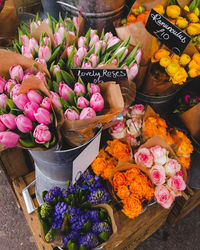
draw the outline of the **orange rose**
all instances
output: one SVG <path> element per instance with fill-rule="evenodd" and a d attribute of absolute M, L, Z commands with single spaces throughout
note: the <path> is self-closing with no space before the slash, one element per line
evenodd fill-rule
<path fill-rule="evenodd" d="M 127 186 L 123 185 L 121 186 L 119 186 L 117 191 L 117 195 L 120 199 L 124 199 L 127 198 L 130 194 L 130 192 Z"/>
<path fill-rule="evenodd" d="M 123 173 L 118 171 L 119 172 L 116 172 L 113 178 L 113 183 L 114 189 L 116 189 L 120 186 L 124 185 L 125 183 L 125 177 Z"/>
<path fill-rule="evenodd" d="M 142 186 L 135 180 L 130 184 L 129 188 L 132 194 L 138 199 L 142 199 L 144 195 L 144 191 Z"/>
<path fill-rule="evenodd" d="M 132 195 L 130 195 L 130 196 L 122 201 L 123 205 L 124 205 L 122 211 L 125 215 L 132 219 L 136 217 L 140 214 L 143 209 L 141 202 Z"/>
<path fill-rule="evenodd" d="M 140 174 L 140 170 L 136 168 L 131 168 L 133 169 L 128 170 L 124 173 L 127 181 L 131 181 L 135 179 L 138 174 Z"/>
<path fill-rule="evenodd" d="M 101 175 L 104 171 L 106 168 L 106 160 L 103 158 L 101 158 L 97 157 L 92 163 L 91 165 L 92 169 L 97 176 Z"/>
<path fill-rule="evenodd" d="M 189 169 L 190 167 L 191 160 L 190 157 L 187 157 L 182 156 L 178 157 L 178 158 L 181 164 L 184 168 Z"/>

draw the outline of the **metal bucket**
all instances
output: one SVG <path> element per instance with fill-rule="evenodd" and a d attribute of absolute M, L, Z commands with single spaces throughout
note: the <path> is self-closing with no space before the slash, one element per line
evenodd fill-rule
<path fill-rule="evenodd" d="M 99 33 L 104 27 L 105 31 L 112 30 L 113 26 L 113 22 L 118 22 L 123 12 L 125 3 L 125 0 L 120 0 L 116 1 L 110 0 L 104 0 L 100 1 L 94 0 L 59 0 L 61 1 L 57 1 L 57 2 L 61 7 L 67 16 L 78 16 L 79 12 L 81 13 L 85 20 L 85 25 L 86 25 L 85 29 L 89 29 L 87 28 L 91 27 L 94 29 L 98 29 Z"/>
<path fill-rule="evenodd" d="M 61 10 L 56 2 L 56 0 L 41 0 L 45 16 L 47 12 L 48 14 L 49 12 L 49 15 L 54 17 L 57 21 L 59 18 L 59 13 Z"/>
<path fill-rule="evenodd" d="M 33 159 L 35 164 L 36 182 L 36 197 L 40 205 L 42 202 L 42 192 L 49 189 L 54 186 L 58 186 L 62 188 L 65 188 L 68 180 L 72 180 L 72 174 L 73 162 L 76 158 L 96 137 L 102 133 L 100 128 L 94 137 L 84 144 L 78 147 L 66 150 L 56 151 L 48 150 L 50 151 L 41 151 L 29 150 L 30 153 Z M 99 144 L 94 146 L 99 150 Z"/>

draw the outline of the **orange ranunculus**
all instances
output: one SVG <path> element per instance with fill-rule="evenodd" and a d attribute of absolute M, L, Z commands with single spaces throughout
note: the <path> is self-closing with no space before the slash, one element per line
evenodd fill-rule
<path fill-rule="evenodd" d="M 119 186 L 117 190 L 117 195 L 120 199 L 124 199 L 129 197 L 128 196 L 130 195 L 130 192 L 127 186 L 125 185 L 121 185 L 123 186 Z"/>
<path fill-rule="evenodd" d="M 136 168 L 133 168 L 128 170 L 124 173 L 127 181 L 131 181 L 135 179 L 138 174 L 140 174 L 140 170 Z"/>
<path fill-rule="evenodd" d="M 117 139 L 112 140 L 114 141 L 107 141 L 108 146 L 107 146 L 105 150 L 114 157 L 120 161 L 129 161 L 131 157 L 131 153 L 129 148 L 128 145 L 127 145 L 123 143 Z"/>
<path fill-rule="evenodd" d="M 122 212 L 127 216 L 132 219 L 136 217 L 140 214 L 143 209 L 141 202 L 132 195 L 130 195 L 130 196 L 122 201 L 124 206 L 123 207 Z"/>
<path fill-rule="evenodd" d="M 92 169 L 97 176 L 101 175 L 104 171 L 106 168 L 106 160 L 103 158 L 101 158 L 97 157 L 92 163 L 91 165 Z"/>
<path fill-rule="evenodd" d="M 107 168 L 103 171 L 102 176 L 103 179 L 109 179 L 111 177 L 112 173 L 112 171 L 114 167 L 113 168 L 109 167 L 110 168 Z"/>
<path fill-rule="evenodd" d="M 169 55 L 170 53 L 168 50 L 164 49 L 158 49 L 160 50 L 156 51 L 154 55 L 151 59 L 152 62 L 158 62 L 161 58 Z"/>
<path fill-rule="evenodd" d="M 144 193 L 143 187 L 135 180 L 133 181 L 132 181 L 129 187 L 130 190 L 133 195 L 138 199 L 142 199 L 145 194 Z"/>
<path fill-rule="evenodd" d="M 126 181 L 125 180 L 125 175 L 121 172 L 117 171 L 119 172 L 116 172 L 114 176 L 112 181 L 113 183 L 114 189 L 116 189 L 120 186 L 124 185 Z"/>
<path fill-rule="evenodd" d="M 178 158 L 181 164 L 184 168 L 189 169 L 190 167 L 191 160 L 190 157 L 187 157 L 182 156 L 178 157 Z"/>

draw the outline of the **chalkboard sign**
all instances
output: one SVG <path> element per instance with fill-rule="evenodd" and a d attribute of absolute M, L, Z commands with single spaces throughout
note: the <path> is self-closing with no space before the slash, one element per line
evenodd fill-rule
<path fill-rule="evenodd" d="M 152 9 L 150 13 L 149 17 L 147 21 L 146 28 L 148 32 L 157 38 L 177 55 L 181 55 L 191 39 L 191 37 L 185 33 L 180 29 L 176 26 L 174 25 L 164 17 L 157 12 L 153 9 Z"/>
<path fill-rule="evenodd" d="M 127 78 L 127 75 L 126 70 L 120 69 L 72 69 L 72 71 L 76 79 L 80 76 L 84 83 L 85 82 L 86 82 L 98 84 L 108 81 L 117 81 L 115 82 L 122 80 L 123 78 Z"/>

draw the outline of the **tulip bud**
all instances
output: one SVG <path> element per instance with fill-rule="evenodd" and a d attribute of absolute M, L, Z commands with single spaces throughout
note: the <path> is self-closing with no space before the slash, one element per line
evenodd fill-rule
<path fill-rule="evenodd" d="M 68 57 L 69 57 L 73 49 L 73 45 L 72 45 L 68 47 L 67 48 L 66 52 L 67 56 Z M 77 49 L 75 47 L 75 53 L 77 53 Z"/>
<path fill-rule="evenodd" d="M 0 93 L 3 93 L 4 92 L 5 84 L 6 86 L 6 82 L 1 76 L 0 78 Z"/>
<path fill-rule="evenodd" d="M 90 32 L 90 38 L 94 37 L 93 36 L 97 34 L 97 30 L 95 30 L 91 29 Z"/>
<path fill-rule="evenodd" d="M 63 27 L 60 27 L 57 32 L 54 33 L 54 38 L 56 45 L 56 46 L 62 43 L 62 42 L 64 38 L 64 33 L 65 31 Z"/>
<path fill-rule="evenodd" d="M 100 68 L 106 65 L 102 63 L 100 63 L 99 65 L 98 63 L 98 68 Z"/>
<path fill-rule="evenodd" d="M 12 130 L 14 130 L 16 128 L 16 124 L 15 117 L 14 115 L 9 113 L 10 114 L 4 114 L 0 116 L 0 119 L 3 124 L 8 128 Z"/>
<path fill-rule="evenodd" d="M 96 116 L 96 112 L 90 107 L 86 107 L 88 108 L 85 108 L 81 111 L 80 116 L 80 120 L 82 120 L 92 118 Z"/>
<path fill-rule="evenodd" d="M 95 55 L 99 49 L 100 49 L 102 41 L 97 41 L 95 44 Z"/>
<path fill-rule="evenodd" d="M 17 84 L 11 89 L 10 94 L 11 92 L 11 96 L 13 96 L 17 94 L 18 94 L 19 91 L 21 87 L 21 84 Z"/>
<path fill-rule="evenodd" d="M 102 51 L 102 55 L 105 51 L 107 46 L 107 42 L 106 41 L 102 41 L 102 46 L 101 44 Z"/>
<path fill-rule="evenodd" d="M 85 97 L 81 96 L 77 99 L 77 106 L 78 108 L 82 108 L 82 109 L 87 107 L 88 105 L 89 107 L 89 102 Z"/>
<path fill-rule="evenodd" d="M 10 92 L 11 88 L 12 87 L 17 84 L 15 80 L 10 80 L 12 79 L 8 80 L 9 81 L 5 84 L 4 88 L 4 91 L 8 94 Z"/>
<path fill-rule="evenodd" d="M 38 109 L 39 107 L 40 106 L 36 103 L 32 102 L 28 102 L 24 107 L 25 114 L 26 114 L 28 118 L 29 118 L 33 121 L 36 121 L 34 114 Z"/>
<path fill-rule="evenodd" d="M 0 107 L 3 108 L 4 108 L 7 103 L 7 99 L 8 99 L 7 95 L 3 93 L 4 94 L 0 94 Z"/>
<path fill-rule="evenodd" d="M 39 105 L 40 105 L 43 99 L 42 97 L 37 91 L 33 90 L 29 90 L 27 94 L 28 98 L 31 102 L 34 102 L 38 104 Z"/>
<path fill-rule="evenodd" d="M 86 37 L 82 36 L 80 38 L 79 36 L 78 43 L 78 48 L 83 47 L 85 42 L 86 42 L 87 38 L 86 40 Z"/>
<path fill-rule="evenodd" d="M 51 45 L 51 39 L 48 37 L 43 37 L 44 44 L 47 46 Z"/>
<path fill-rule="evenodd" d="M 32 54 L 33 50 L 35 50 L 37 53 L 38 49 L 39 45 L 38 47 L 38 42 L 35 38 L 31 38 L 29 41 L 29 48 Z"/>
<path fill-rule="evenodd" d="M 15 66 L 11 66 L 9 70 L 10 75 L 11 79 L 16 80 L 17 78 L 17 81 L 21 82 L 23 80 L 24 74 L 22 67 L 19 65 L 13 65 Z"/>
<path fill-rule="evenodd" d="M 41 46 L 39 49 L 38 55 L 40 59 L 44 59 L 46 62 L 50 59 L 51 55 L 51 51 L 49 47 L 47 46 Z"/>
<path fill-rule="evenodd" d="M 30 48 L 28 47 L 26 47 L 22 46 L 21 49 L 22 55 L 28 58 L 33 59 L 32 53 Z"/>
<path fill-rule="evenodd" d="M 90 86 L 90 95 L 92 95 L 96 93 L 100 93 L 100 87 L 97 85 L 93 83 L 91 83 Z"/>
<path fill-rule="evenodd" d="M 117 60 L 114 58 L 113 57 L 112 64 L 117 65 Z"/>
<path fill-rule="evenodd" d="M 77 56 L 78 54 L 79 60 L 81 63 L 83 59 L 86 55 L 88 50 L 88 48 L 86 46 L 82 46 L 84 47 L 79 48 L 76 54 Z"/>
<path fill-rule="evenodd" d="M 46 109 L 49 110 L 51 109 L 51 102 L 49 98 L 50 97 L 45 97 L 42 101 L 41 106 Z"/>
<path fill-rule="evenodd" d="M 22 133 L 26 133 L 30 132 L 33 128 L 32 121 L 27 117 L 22 114 L 20 115 L 18 115 L 15 119 L 17 127 Z"/>
<path fill-rule="evenodd" d="M 92 69 L 92 66 L 90 62 L 84 62 L 82 65 L 82 69 Z"/>
<path fill-rule="evenodd" d="M 92 47 L 98 40 L 99 42 L 99 36 L 96 34 L 94 34 L 91 38 L 90 40 L 89 47 Z"/>
<path fill-rule="evenodd" d="M 41 25 L 41 22 L 39 21 L 37 22 L 32 22 L 30 25 L 30 32 L 31 32 L 37 28 Z"/>
<path fill-rule="evenodd" d="M 61 97 L 63 97 L 67 102 L 69 98 L 69 91 L 72 91 L 73 93 L 73 91 L 68 85 L 63 82 L 65 81 L 63 81 L 59 83 L 59 93 Z"/>
<path fill-rule="evenodd" d="M 46 61 L 44 59 L 36 58 L 35 61 L 39 63 L 45 65 L 43 66 L 47 67 Z"/>
<path fill-rule="evenodd" d="M 84 85 L 79 82 L 77 82 L 76 84 L 75 82 L 74 88 L 74 92 L 75 94 L 82 93 L 86 93 L 86 90 Z"/>
<path fill-rule="evenodd" d="M 20 136 L 17 134 L 11 131 L 3 131 L 5 132 L 1 132 L 0 135 L 0 143 L 5 146 L 9 148 L 14 147 L 16 146 L 19 140 Z"/>
<path fill-rule="evenodd" d="M 125 47 L 120 47 L 122 48 L 118 49 L 117 53 L 114 55 L 116 56 L 122 52 L 124 53 L 120 56 L 120 62 L 122 62 L 124 60 L 128 53 L 128 49 L 126 48 L 125 50 Z"/>
<path fill-rule="evenodd" d="M 31 76 L 33 75 L 30 73 L 28 73 L 24 75 L 23 80 L 23 81 L 30 77 Z"/>
<path fill-rule="evenodd" d="M 38 108 L 36 112 L 34 114 L 36 121 L 40 123 L 45 125 L 49 125 L 51 123 L 50 112 L 47 110 L 43 108 Z"/>
<path fill-rule="evenodd" d="M 2 132 L 6 130 L 7 129 L 5 125 L 0 121 L 0 132 Z"/>
<path fill-rule="evenodd" d="M 29 102 L 29 100 L 26 94 L 21 94 L 19 95 L 14 95 L 13 97 L 13 101 L 18 108 L 22 110 L 24 110 L 24 106 Z"/>
<path fill-rule="evenodd" d="M 29 39 L 27 35 L 22 35 L 21 38 L 22 42 L 25 47 L 28 47 L 29 45 Z"/>
<path fill-rule="evenodd" d="M 62 105 L 59 100 L 59 95 L 56 93 L 52 91 L 50 91 L 52 99 L 53 104 L 58 107 L 61 108 L 62 108 Z"/>
<path fill-rule="evenodd" d="M 120 42 L 120 39 L 114 36 L 108 40 L 107 44 L 108 44 L 107 48 L 109 48 L 113 46 L 119 42 Z"/>
<path fill-rule="evenodd" d="M 136 53 L 135 59 L 138 64 L 140 63 L 142 56 L 142 52 L 141 48 L 139 48 Z"/>
<path fill-rule="evenodd" d="M 45 83 L 46 83 L 46 79 L 44 75 L 46 73 L 42 72 L 38 72 L 35 76 Z"/>
<path fill-rule="evenodd" d="M 129 69 L 127 65 L 125 65 L 124 64 L 123 69 L 126 70 L 128 76 Z"/>
<path fill-rule="evenodd" d="M 78 19 L 79 21 L 78 17 L 73 17 L 73 22 L 76 29 L 77 31 L 78 27 Z"/>
<path fill-rule="evenodd" d="M 138 73 L 138 65 L 134 63 L 131 67 L 128 72 L 128 78 L 129 80 L 133 80 L 136 76 Z"/>
<path fill-rule="evenodd" d="M 51 140 L 51 134 L 48 127 L 46 125 L 42 124 L 38 125 L 37 125 L 34 131 L 33 136 L 35 139 L 36 143 L 41 144 L 45 144 L 43 143 L 47 142 Z"/>
<path fill-rule="evenodd" d="M 70 109 L 70 108 L 66 110 L 64 114 L 65 119 L 68 120 L 79 120 L 79 114 L 77 113 L 78 112 L 73 109 Z"/>
<path fill-rule="evenodd" d="M 94 54 L 91 54 L 89 58 L 90 62 L 91 60 L 92 66 L 94 69 L 97 65 L 98 61 L 98 56 Z"/>
<path fill-rule="evenodd" d="M 90 100 L 90 104 L 91 108 L 92 108 L 96 111 L 101 111 L 104 107 L 104 100 L 100 93 L 96 93 L 94 94 L 93 94 Z"/>
<path fill-rule="evenodd" d="M 113 34 L 111 32 L 107 32 L 104 36 L 104 40 L 107 41 L 113 37 Z"/>
<path fill-rule="evenodd" d="M 53 68 L 53 76 L 56 77 L 56 72 L 60 72 L 61 70 L 59 65 L 54 65 Z"/>

